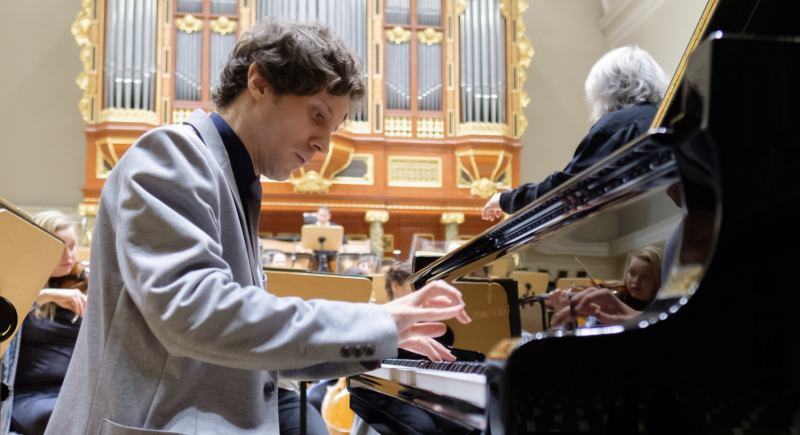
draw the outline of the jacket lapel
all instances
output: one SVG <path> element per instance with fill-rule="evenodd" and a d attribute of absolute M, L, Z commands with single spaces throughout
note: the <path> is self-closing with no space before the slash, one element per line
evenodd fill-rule
<path fill-rule="evenodd" d="M 254 255 L 260 262 L 260 255 L 256 256 L 256 252 L 254 242 L 251 237 L 240 196 L 238 191 L 227 151 L 216 127 L 205 112 L 201 110 L 195 110 L 189 118 L 184 123 L 193 127 L 209 150 L 221 168 L 225 177 L 230 192 L 234 199 L 242 233 L 245 240 L 247 248 L 251 254 L 250 263 L 251 276 L 254 285 L 259 285 L 261 281 L 260 272 L 260 268 L 257 268 L 258 262 L 254 265 Z"/>

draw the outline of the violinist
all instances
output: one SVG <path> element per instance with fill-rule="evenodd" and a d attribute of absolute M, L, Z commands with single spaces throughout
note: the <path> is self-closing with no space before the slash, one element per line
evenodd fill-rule
<path fill-rule="evenodd" d="M 558 289 L 551 293 L 548 302 L 557 312 L 551 320 L 551 325 L 559 326 L 574 319 L 573 314 L 589 316 L 586 326 L 595 326 L 599 324 L 610 325 L 619 324 L 636 317 L 654 301 L 661 286 L 661 274 L 664 255 L 661 249 L 649 246 L 633 252 L 628 255 L 624 277 L 623 286 L 617 286 L 617 291 L 607 288 L 590 287 L 570 297 L 570 289 Z"/>
<path fill-rule="evenodd" d="M 11 416 L 11 430 L 26 435 L 38 435 L 43 434 L 52 413 L 74 350 L 86 303 L 87 269 L 77 262 L 76 224 L 60 212 L 47 211 L 37 214 L 33 219 L 36 224 L 53 233 L 65 242 L 63 254 L 51 275 L 46 288 L 41 291 L 32 310 L 23 322 L 20 334 L 20 347 L 14 386 L 13 406 Z"/>

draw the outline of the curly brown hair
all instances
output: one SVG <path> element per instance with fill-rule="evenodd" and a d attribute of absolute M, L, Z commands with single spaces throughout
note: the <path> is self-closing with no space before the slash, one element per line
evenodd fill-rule
<path fill-rule="evenodd" d="M 320 22 L 302 23 L 270 17 L 265 17 L 255 23 L 253 27 L 244 33 L 229 55 L 220 75 L 220 81 L 212 95 L 212 100 L 218 109 L 225 109 L 247 86 L 248 72 L 251 65 L 255 63 L 258 72 L 267 82 L 275 95 L 292 95 L 307 96 L 326 91 L 333 96 L 349 96 L 351 100 L 348 118 L 352 117 L 365 93 L 365 86 L 362 80 L 364 70 L 361 58 L 332 30 Z"/>

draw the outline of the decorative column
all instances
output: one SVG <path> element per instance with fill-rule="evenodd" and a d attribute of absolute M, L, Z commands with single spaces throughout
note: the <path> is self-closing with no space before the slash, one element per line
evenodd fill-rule
<path fill-rule="evenodd" d="M 389 220 L 389 214 L 387 211 L 379 210 L 370 210 L 366 212 L 365 219 L 370 225 L 370 231 L 369 235 L 370 241 L 370 249 L 371 253 L 383 256 L 383 224 Z"/>
<path fill-rule="evenodd" d="M 78 212 L 81 216 L 81 220 L 79 228 L 78 239 L 78 245 L 82 247 L 90 247 L 91 244 L 95 221 L 98 210 L 99 204 L 95 203 L 83 203 L 78 206 Z"/>
<path fill-rule="evenodd" d="M 458 240 L 459 233 L 458 228 L 460 224 L 464 223 L 465 217 L 463 213 L 443 213 L 440 219 L 441 224 L 445 225 L 445 240 L 448 242 Z"/>

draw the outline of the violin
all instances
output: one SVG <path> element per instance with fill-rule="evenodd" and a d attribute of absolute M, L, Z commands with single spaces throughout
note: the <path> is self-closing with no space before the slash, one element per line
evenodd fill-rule
<path fill-rule="evenodd" d="M 350 433 L 354 418 L 354 413 L 350 408 L 350 394 L 346 387 L 346 378 L 340 378 L 333 387 L 329 387 L 321 406 L 321 412 L 323 420 L 331 433 Z"/>
<path fill-rule="evenodd" d="M 47 287 L 49 288 L 72 289 L 79 289 L 85 294 L 87 294 L 89 273 L 89 262 L 84 261 L 80 262 L 77 262 L 69 274 L 61 277 L 53 277 L 49 279 Z"/>

